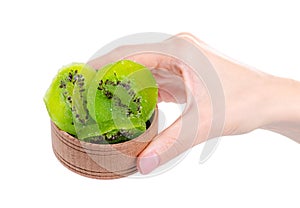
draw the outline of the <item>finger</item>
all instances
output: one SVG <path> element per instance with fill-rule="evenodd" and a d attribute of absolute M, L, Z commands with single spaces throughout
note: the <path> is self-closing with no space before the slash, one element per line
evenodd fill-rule
<path fill-rule="evenodd" d="M 195 36 L 190 33 L 184 32 L 177 34 L 173 37 L 177 37 L 182 38 L 191 42 L 197 45 L 207 45 L 207 44 Z"/>
<path fill-rule="evenodd" d="M 126 56 L 133 54 L 139 51 L 142 51 L 146 44 L 142 44 L 138 45 L 126 45 L 118 47 L 105 54 L 92 59 L 93 60 L 89 60 L 87 64 L 93 68 L 95 69 L 99 69 L 106 65 L 110 63 L 115 62 L 122 59 Z"/>
<path fill-rule="evenodd" d="M 127 45 L 121 46 L 114 49 L 108 53 L 100 56 L 88 61 L 88 65 L 96 69 L 102 68 L 104 66 L 110 63 L 115 62 L 122 59 L 127 59 L 126 57 L 137 54 L 143 54 L 146 56 L 148 52 L 155 51 L 160 51 L 162 47 L 160 43 L 153 43 L 151 44 L 147 44 Z M 160 63 L 160 60 L 157 60 L 151 59 L 151 61 L 156 61 L 152 63 Z"/>
<path fill-rule="evenodd" d="M 178 61 L 171 57 L 165 55 L 157 54 L 137 54 L 139 55 L 134 55 L 126 58 L 137 62 L 144 65 L 151 70 L 155 78 L 158 85 L 159 91 L 159 101 L 179 103 L 185 103 L 186 101 L 185 85 L 183 79 L 181 70 L 183 70 L 182 64 Z"/>
<path fill-rule="evenodd" d="M 179 118 L 169 127 L 158 135 L 147 147 L 139 156 L 137 162 L 137 166 L 140 173 L 144 174 L 148 174 L 159 166 L 167 162 L 192 147 L 197 143 L 198 137 L 199 117 L 199 113 L 197 107 L 192 106 L 195 104 L 191 104 Z"/>
<path fill-rule="evenodd" d="M 123 57 L 125 58 L 142 64 L 147 67 L 151 69 L 164 69 L 168 71 L 170 73 L 177 75 L 177 76 L 182 77 L 182 71 L 185 66 L 184 65 L 181 61 L 171 56 L 165 54 L 153 53 L 148 52 L 146 53 L 134 54 L 129 56 Z"/>
<path fill-rule="evenodd" d="M 112 62 L 119 61 L 117 60 L 124 59 L 133 55 L 141 54 L 144 56 L 144 60 L 138 59 L 143 62 L 154 67 L 160 67 L 164 68 L 164 66 L 178 66 L 178 63 L 172 64 L 174 61 L 174 59 L 161 56 L 157 56 L 157 53 L 162 53 L 167 48 L 171 49 L 167 51 L 178 51 L 177 48 L 170 48 L 170 46 L 176 46 L 176 41 L 181 38 L 174 36 L 164 41 L 156 43 L 152 43 L 132 45 L 126 45 L 118 47 L 114 49 L 108 53 L 92 59 L 88 61 L 88 65 L 96 69 L 98 69 Z M 156 55 L 151 57 L 151 52 L 153 55 L 155 51 Z M 146 56 L 148 52 L 149 56 Z M 147 61 L 146 57 L 149 58 Z M 142 58 L 141 56 L 138 58 Z"/>
<path fill-rule="evenodd" d="M 186 108 L 182 114 L 173 124 L 158 135 L 139 156 L 137 163 L 137 167 L 142 174 L 147 174 L 159 166 L 167 162 L 197 144 L 204 141 L 209 137 L 212 123 L 212 118 L 213 110 L 208 90 L 201 78 L 196 76 L 195 72 L 188 68 L 182 71 L 183 79 L 185 84 L 186 102 Z M 176 92 L 169 92 L 170 96 L 176 96 Z"/>
<path fill-rule="evenodd" d="M 156 53 L 144 52 L 136 54 L 131 54 L 147 46 L 152 45 L 154 46 L 154 44 L 135 45 L 123 46 L 115 49 L 109 53 L 88 62 L 88 65 L 96 69 L 98 69 L 107 64 L 120 59 L 127 59 L 132 60 L 144 65 L 152 70 L 153 74 L 156 79 L 158 85 L 159 91 L 159 97 L 158 101 L 182 103 L 186 101 L 185 89 L 181 75 L 182 75 L 181 69 L 182 65 L 180 61 L 172 57 L 165 55 Z M 169 92 L 173 94 L 177 94 L 177 98 L 173 99 Z M 161 70 L 155 70 L 159 68 Z"/>

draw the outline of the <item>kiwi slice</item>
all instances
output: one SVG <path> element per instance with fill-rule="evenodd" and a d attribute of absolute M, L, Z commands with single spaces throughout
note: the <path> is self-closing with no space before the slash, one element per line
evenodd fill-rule
<path fill-rule="evenodd" d="M 129 140 L 138 136 L 144 132 L 149 124 L 149 120 L 154 111 L 157 101 L 158 89 L 154 78 L 149 70 L 144 66 L 128 60 L 123 60 L 106 66 L 97 72 L 84 64 L 76 63 L 61 68 L 46 93 L 44 100 L 51 119 L 60 129 L 69 133 L 84 141 L 95 143 L 117 143 Z"/>
<path fill-rule="evenodd" d="M 146 122 L 149 120 L 153 113 L 157 102 L 158 90 L 155 79 L 149 69 L 142 65 L 129 60 L 122 60 L 115 63 L 107 65 L 98 71 L 95 77 L 91 82 L 87 94 L 87 108 L 91 117 L 97 122 L 101 135 L 100 137 L 95 137 L 92 139 L 96 144 L 102 140 L 109 141 L 109 144 L 119 140 L 131 139 L 143 133 L 146 129 Z"/>
<path fill-rule="evenodd" d="M 44 97 L 44 101 L 49 114 L 51 119 L 60 129 L 69 133 L 75 136 L 77 135 L 75 127 L 75 124 L 86 124 L 92 121 L 89 115 L 87 108 L 86 94 L 89 83 L 95 77 L 96 71 L 84 64 L 78 63 L 74 63 L 60 69 L 46 93 Z"/>

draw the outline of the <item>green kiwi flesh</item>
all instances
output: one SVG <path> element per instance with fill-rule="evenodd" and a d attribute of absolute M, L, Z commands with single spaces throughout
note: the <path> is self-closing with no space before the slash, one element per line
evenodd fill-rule
<path fill-rule="evenodd" d="M 79 91 L 78 95 L 82 95 L 82 97 L 86 97 L 86 93 L 88 85 L 91 79 L 93 79 L 96 73 L 96 71 L 84 64 L 78 63 L 74 63 L 60 69 L 58 73 L 52 82 L 44 97 L 44 101 L 49 115 L 51 119 L 60 129 L 69 133 L 76 136 L 75 123 L 88 123 L 89 117 L 86 105 L 86 100 L 82 99 L 74 105 L 74 99 L 73 97 L 74 87 L 77 86 Z"/>
<path fill-rule="evenodd" d="M 103 139 L 112 143 L 121 140 L 131 139 L 143 133 L 146 129 L 146 123 L 152 115 L 156 106 L 158 93 L 158 90 L 155 79 L 149 69 L 144 66 L 129 60 L 122 60 L 115 63 L 107 65 L 98 71 L 95 77 L 90 84 L 87 95 L 87 107 L 91 117 L 98 123 L 101 134 L 106 136 L 104 138 L 100 137 L 91 139 L 96 143 L 101 142 Z"/>
<path fill-rule="evenodd" d="M 127 60 L 123 60 L 108 65 L 97 71 L 84 64 L 78 63 L 71 64 L 60 69 L 46 93 L 44 99 L 51 120 L 62 130 L 76 137 L 80 140 L 92 143 L 104 144 L 109 143 L 109 144 L 118 143 L 130 140 L 138 136 L 144 132 L 149 125 L 149 120 L 155 109 L 157 101 L 158 91 L 155 79 L 149 69 L 137 63 Z"/>

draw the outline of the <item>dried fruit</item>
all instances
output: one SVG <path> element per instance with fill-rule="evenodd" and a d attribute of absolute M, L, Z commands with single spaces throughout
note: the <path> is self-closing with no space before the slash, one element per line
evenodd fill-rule
<path fill-rule="evenodd" d="M 61 69 L 53 80 L 51 85 L 47 91 L 44 99 L 49 115 L 51 119 L 60 129 L 69 133 L 76 136 L 76 131 L 74 125 L 76 122 L 81 123 L 86 123 L 88 120 L 88 113 L 86 105 L 86 99 L 83 98 L 86 97 L 86 91 L 90 82 L 90 80 L 94 78 L 96 71 L 84 64 L 77 63 L 73 63 L 73 64 L 66 66 Z M 82 96 L 83 99 L 77 99 L 76 105 L 74 105 L 74 99 L 73 94 L 75 85 L 81 92 L 77 94 Z M 75 118 L 73 120 L 73 114 Z"/>
<path fill-rule="evenodd" d="M 129 138 L 136 137 L 145 131 L 146 127 L 146 123 L 150 118 L 154 111 L 157 102 L 158 90 L 155 80 L 150 70 L 144 66 L 129 60 L 122 60 L 112 64 L 110 64 L 99 70 L 90 85 L 87 95 L 88 105 L 88 109 L 91 116 L 99 125 L 99 128 L 102 134 L 107 134 L 111 132 L 112 138 L 119 134 Z"/>
<path fill-rule="evenodd" d="M 137 63 L 127 60 L 124 60 L 108 65 L 97 71 L 84 64 L 75 63 L 62 68 L 54 79 L 45 96 L 44 101 L 51 119 L 60 129 L 69 133 L 84 141 L 95 143 L 117 143 L 126 141 L 135 138 L 144 132 L 148 126 L 146 125 L 153 113 L 157 102 L 158 90 L 155 79 L 149 69 Z"/>

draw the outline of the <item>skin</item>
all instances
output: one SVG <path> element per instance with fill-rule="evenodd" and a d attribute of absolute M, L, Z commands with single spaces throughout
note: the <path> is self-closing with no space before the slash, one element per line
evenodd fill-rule
<path fill-rule="evenodd" d="M 172 159 L 188 149 L 211 138 L 222 136 L 245 134 L 256 129 L 264 129 L 276 132 L 300 143 L 300 82 L 289 79 L 277 77 L 258 71 L 235 61 L 227 57 L 216 51 L 200 40 L 192 35 L 187 33 L 181 33 L 166 41 L 166 45 L 171 45 L 179 50 L 181 46 L 176 39 L 181 38 L 197 47 L 202 52 L 212 65 L 219 77 L 224 95 L 225 103 L 224 102 L 225 116 L 220 112 L 214 112 L 212 105 L 211 94 L 207 89 L 205 84 L 190 67 L 175 59 L 161 54 L 141 53 L 137 55 L 132 55 L 127 58 L 142 64 L 151 69 L 155 77 L 159 87 L 159 101 L 183 103 L 186 103 L 186 108 L 181 117 L 176 120 L 173 124 L 158 135 L 139 156 L 137 162 L 137 166 L 141 174 L 148 174 L 156 168 Z M 126 53 L 131 46 L 124 46 L 115 50 L 111 53 Z M 191 129 L 184 128 L 186 123 L 189 128 L 194 125 L 197 118 L 202 122 L 196 123 L 195 134 L 191 134 Z M 214 130 L 217 125 L 222 127 L 221 133 Z M 99 59 L 96 63 L 100 64 Z"/>

